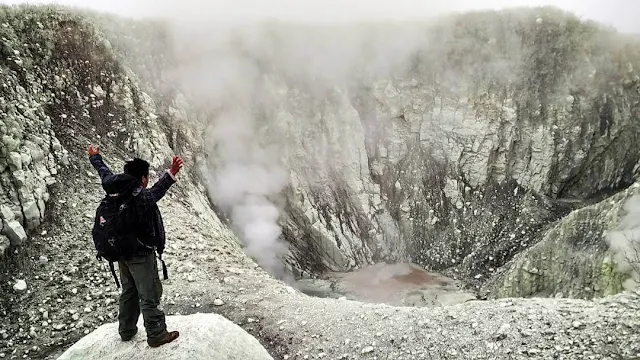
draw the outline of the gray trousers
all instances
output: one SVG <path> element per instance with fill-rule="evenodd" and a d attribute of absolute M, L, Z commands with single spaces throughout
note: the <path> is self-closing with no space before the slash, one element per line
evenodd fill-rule
<path fill-rule="evenodd" d="M 167 333 L 164 312 L 158 308 L 163 290 L 159 276 L 157 262 L 154 254 L 142 256 L 137 256 L 119 262 L 119 268 L 122 291 L 119 300 L 119 334 L 124 339 L 131 338 L 137 331 L 137 322 L 141 312 L 143 317 L 148 340 L 161 340 Z"/>

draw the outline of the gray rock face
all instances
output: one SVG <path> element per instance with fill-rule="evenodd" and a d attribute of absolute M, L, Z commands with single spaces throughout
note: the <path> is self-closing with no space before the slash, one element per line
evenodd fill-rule
<path fill-rule="evenodd" d="M 62 143 L 77 150 L 104 137 L 116 139 L 120 150 L 145 158 L 155 167 L 164 163 L 171 153 L 153 113 L 156 109 L 152 99 L 139 89 L 134 75 L 115 66 L 110 52 L 100 41 L 89 48 L 58 34 L 62 31 L 68 34 L 76 32 L 82 37 L 93 36 L 84 33 L 88 27 L 80 26 L 82 15 L 69 12 L 61 12 L 37 22 L 21 23 L 15 21 L 26 16 L 39 16 L 37 10 L 2 7 L 0 13 L 0 37 L 4 40 L 0 49 L 3 60 L 0 64 L 2 83 L 0 90 L 0 208 L 4 223 L 2 234 L 10 238 L 12 247 L 23 244 L 27 238 L 27 231 L 36 229 L 44 220 L 51 191 L 60 176 L 78 176 L 78 164 L 69 164 L 69 151 L 63 147 Z M 72 60 L 68 59 L 69 52 L 77 56 Z M 79 24 L 69 27 L 60 25 L 68 23 Z"/>
<path fill-rule="evenodd" d="M 148 81 L 160 108 L 167 109 L 170 124 L 181 124 L 176 134 L 204 134 L 203 150 L 207 156 L 205 176 L 214 178 L 231 167 L 259 170 L 265 174 L 289 171 L 288 187 L 269 190 L 279 208 L 283 237 L 290 246 L 285 258 L 289 268 L 302 276 L 322 271 L 351 271 L 376 262 L 414 262 L 474 284 L 490 278 L 517 254 L 538 242 L 549 224 L 576 209 L 632 184 L 639 171 L 640 148 L 628 145 L 637 142 L 634 103 L 639 102 L 637 41 L 551 8 L 456 15 L 433 23 L 350 27 L 348 36 L 334 36 L 343 29 L 280 25 L 228 30 L 231 42 L 212 40 L 202 34 L 211 31 L 155 36 L 145 33 L 119 40 L 131 32 L 127 24 L 105 24 L 113 45 L 141 57 L 127 57 L 132 69 Z M 301 53 L 293 32 L 324 46 L 322 52 Z M 251 193 L 255 187 L 236 180 L 234 191 Z M 197 82 L 194 78 L 227 79 L 231 67 L 233 82 Z M 205 50 L 228 55 L 228 61 L 204 56 Z M 250 155 L 274 150 L 278 155 L 266 160 Z M 224 111 L 233 106 L 255 109 L 254 113 Z M 257 179 L 257 171 L 245 171 L 238 179 Z M 169 73 L 176 79 L 169 87 L 164 82 Z M 262 148 L 247 150 L 243 145 L 258 143 Z M 196 55 L 203 61 L 182 66 Z M 153 54 L 154 65 L 147 60 L 148 53 Z"/>
<path fill-rule="evenodd" d="M 572 210 L 628 186 L 637 178 L 640 148 L 632 146 L 639 126 L 632 105 L 640 100 L 637 84 L 640 61 L 631 49 L 638 49 L 638 42 L 548 8 L 521 11 L 476 13 L 449 18 L 437 23 L 395 28 L 391 26 L 353 28 L 353 38 L 334 39 L 332 29 L 266 27 L 264 39 L 252 31 L 232 33 L 245 45 L 241 51 L 224 45 L 198 42 L 198 50 L 208 46 L 229 55 L 240 68 L 227 92 L 201 91 L 213 97 L 205 98 L 184 90 L 190 104 L 243 102 L 259 110 L 260 116 L 244 114 L 254 134 L 242 133 L 234 143 L 249 143 L 257 139 L 280 150 L 282 165 L 290 174 L 281 216 L 284 237 L 291 245 L 287 259 L 290 267 L 304 274 L 325 270 L 348 271 L 380 261 L 409 261 L 474 282 L 488 278 L 517 254 L 539 241 L 546 226 Z M 300 55 L 290 33 L 301 33 L 319 44 L 331 37 L 329 49 L 357 49 L 370 45 L 384 49 L 367 55 L 354 50 L 327 54 L 312 54 L 308 62 L 293 62 L 277 54 Z M 222 155 L 221 143 L 214 136 L 206 148 L 213 177 L 239 158 Z M 382 66 L 371 61 L 387 54 L 391 45 L 407 38 L 415 39 Z M 222 111 L 211 114 L 213 132 L 223 124 L 226 132 L 233 117 Z M 183 78 L 218 74 L 206 65 L 194 65 Z M 264 101 L 235 97 L 244 87 L 251 87 Z M 386 33 L 390 42 L 376 43 L 373 39 L 378 33 Z M 266 51 L 254 44 L 277 44 L 278 51 Z M 182 45 L 183 57 L 190 57 L 188 44 Z M 327 71 L 320 66 L 336 57 Z"/>
<path fill-rule="evenodd" d="M 111 139 L 158 167 L 171 155 L 163 141 L 187 156 L 203 153 L 203 176 L 214 183 L 218 174 L 239 173 L 226 179 L 231 188 L 211 187 L 216 207 L 230 201 L 237 211 L 249 193 L 265 212 L 241 216 L 259 218 L 258 227 L 236 226 L 248 249 L 278 261 L 278 239 L 286 240 L 288 248 L 283 255 L 288 267 L 302 276 L 326 270 L 349 271 L 380 262 L 411 262 L 475 284 L 489 278 L 519 253 L 541 240 L 546 226 L 575 209 L 631 184 L 639 170 L 640 148 L 627 146 L 635 142 L 638 125 L 633 104 L 640 100 L 637 71 L 640 63 L 634 52 L 637 42 L 550 8 L 531 10 L 473 13 L 426 24 L 361 26 L 350 29 L 352 36 L 335 38 L 337 28 L 314 28 L 267 25 L 245 31 L 231 28 L 227 34 L 242 43 L 208 40 L 171 42 L 158 24 L 148 27 L 105 18 L 95 22 L 107 36 L 88 49 L 65 39 L 50 39 L 59 51 L 37 56 L 17 47 L 13 66 L 7 65 L 7 114 L 2 131 L 0 162 L 7 164 L 0 178 L 5 204 L 15 213 L 22 228 L 32 229 L 43 221 L 49 186 L 54 185 L 60 165 L 69 162 L 60 142 L 75 143 L 81 127 Z M 196 82 L 194 78 L 220 78 L 228 63 L 217 58 L 183 68 L 185 61 L 206 50 L 227 54 L 234 70 L 232 83 Z M 327 48 L 327 53 L 304 54 L 291 33 L 302 34 Z M 37 80 L 28 93 L 18 75 L 29 57 Z M 38 105 L 30 112 L 18 111 L 24 103 L 42 98 L 58 106 L 49 108 Z M 55 28 L 57 21 L 73 20 L 73 15 L 62 15 L 43 26 Z M 65 64 L 65 52 L 77 53 L 77 64 Z M 76 84 L 86 82 L 85 74 L 97 74 L 82 90 Z M 238 216 L 237 212 L 220 210 L 221 218 Z M 12 241 L 23 238 L 12 225 Z M 180 40 L 190 39 L 188 34 L 173 34 Z M 270 233 L 267 243 L 255 238 Z M 16 44 L 26 41 L 12 32 Z M 118 62 L 125 65 L 122 71 L 114 71 Z M 286 186 L 277 178 L 286 173 Z M 390 48 L 398 52 L 389 60 Z"/>
<path fill-rule="evenodd" d="M 43 49 L 33 45 L 29 30 L 17 31 L 5 21 L 11 10 L 7 12 L 3 9 L 0 19 L 0 35 L 3 39 L 2 52 L 4 61 L 0 64 L 3 85 L 0 90 L 0 202 L 5 223 L 3 233 L 9 237 L 12 245 L 19 245 L 27 239 L 23 228 L 32 229 L 38 226 L 44 218 L 46 202 L 49 198 L 48 183 L 57 173 L 59 166 L 67 161 L 67 153 L 60 144 L 52 125 L 51 114 L 47 105 L 56 101 L 56 96 L 53 89 L 47 85 L 47 79 L 52 77 L 51 70 L 46 67 L 47 57 Z M 35 32 L 44 30 L 34 23 L 26 26 L 32 27 Z"/>
<path fill-rule="evenodd" d="M 634 247 L 640 248 L 640 244 L 633 239 L 629 239 L 635 243 L 627 248 L 611 249 L 608 244 L 608 233 L 617 231 L 627 211 L 625 206 L 640 190 L 640 182 L 602 202 L 574 211 L 553 225 L 534 246 L 517 255 L 504 271 L 489 282 L 485 291 L 492 297 L 525 297 L 534 296 L 549 297 L 588 298 L 599 297 L 618 293 L 624 290 L 625 286 L 633 275 L 633 269 L 624 268 L 629 263 L 638 260 L 624 258 L 628 255 L 634 255 Z M 636 218 L 635 214 L 630 215 Z"/>

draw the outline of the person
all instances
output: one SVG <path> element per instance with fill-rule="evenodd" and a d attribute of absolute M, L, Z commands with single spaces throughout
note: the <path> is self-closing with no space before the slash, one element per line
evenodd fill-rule
<path fill-rule="evenodd" d="M 141 312 L 142 313 L 148 346 L 155 347 L 171 342 L 180 336 L 178 331 L 167 331 L 164 312 L 158 308 L 163 289 L 159 277 L 155 251 L 160 259 L 165 247 L 165 232 L 161 214 L 157 204 L 177 180 L 176 176 L 183 166 L 183 160 L 178 156 L 173 156 L 171 168 L 165 172 L 151 188 L 147 188 L 150 163 L 136 157 L 124 164 L 124 174 L 113 174 L 102 158 L 99 146 L 95 147 L 91 145 L 88 150 L 90 162 L 99 174 L 105 191 L 110 195 L 133 189 L 134 201 L 140 220 L 140 227 L 136 234 L 138 242 L 134 255 L 118 261 L 118 265 L 122 289 L 119 300 L 119 335 L 123 341 L 129 341 L 138 333 L 137 322 Z"/>

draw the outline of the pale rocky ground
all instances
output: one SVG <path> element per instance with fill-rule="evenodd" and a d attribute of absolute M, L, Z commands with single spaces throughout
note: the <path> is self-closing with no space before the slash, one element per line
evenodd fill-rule
<path fill-rule="evenodd" d="M 152 360 L 244 360 L 248 359 L 257 360 L 274 360 L 257 340 L 239 327 L 218 314 L 197 314 L 185 316 L 175 315 L 167 317 L 168 327 L 179 328 L 182 336 L 179 340 L 158 348 L 149 349 L 146 342 L 146 334 L 143 327 L 143 319 L 139 320 L 138 325 L 142 330 L 129 342 L 122 342 L 118 337 L 114 337 L 112 333 L 117 332 L 118 324 L 114 323 L 103 325 L 68 349 L 58 360 L 120 360 L 129 359 Z"/>
<path fill-rule="evenodd" d="M 426 149 L 404 149 L 403 143 L 419 122 L 413 110 L 428 113 L 419 103 L 430 82 L 382 81 L 358 98 L 373 102 L 379 120 L 391 119 L 384 146 L 366 139 L 361 111 L 372 110 L 338 90 L 330 105 L 308 106 L 316 101 L 292 84 L 270 81 L 263 90 L 282 102 L 290 94 L 289 107 L 278 113 L 276 124 L 291 126 L 288 138 L 318 140 L 308 153 L 300 143 L 287 156 L 293 173 L 285 222 L 285 234 L 297 249 L 312 244 L 294 265 L 307 274 L 316 266 L 352 271 L 376 259 L 405 260 L 416 239 L 428 239 L 434 246 L 422 248 L 422 260 L 468 281 L 473 291 L 494 274 L 495 296 L 573 295 L 594 301 L 551 298 L 472 301 L 452 306 L 411 308 L 307 296 L 270 277 L 242 253 L 237 239 L 214 213 L 193 164 L 201 148 L 197 115 L 190 114 L 180 95 L 154 94 L 149 78 L 168 80 L 161 74 L 128 69 L 112 50 L 120 45 L 88 24 L 89 20 L 52 9 L 41 12 L 1 10 L 2 119 L 0 152 L 2 203 L 11 210 L 0 212 L 8 226 L 3 226 L 0 292 L 0 358 L 56 358 L 64 349 L 104 323 L 115 321 L 117 292 L 107 267 L 95 260 L 89 231 L 100 191 L 96 175 L 85 157 L 89 142 L 100 142 L 108 163 L 119 169 L 122 159 L 135 153 L 150 160 L 157 171 L 163 170 L 174 152 L 182 153 L 188 162 L 180 181 L 161 204 L 169 237 L 166 256 L 170 279 L 165 282 L 164 308 L 169 314 L 221 313 L 256 337 L 275 359 L 416 359 L 496 358 L 631 359 L 640 356 L 640 294 L 630 291 L 600 299 L 600 295 L 621 291 L 622 276 L 611 267 L 603 267 L 607 254 L 602 231 L 616 227 L 622 215 L 622 202 L 638 190 L 634 186 L 604 202 L 597 199 L 632 183 L 638 170 L 637 148 L 628 146 L 638 125 L 628 105 L 637 100 L 636 58 L 630 54 L 619 75 L 610 68 L 620 44 L 607 31 L 594 36 L 573 60 L 582 67 L 558 70 L 577 73 L 575 86 L 586 89 L 586 107 L 569 117 L 568 87 L 558 87 L 549 121 L 560 125 L 535 125 L 539 114 L 532 107 L 522 123 L 514 124 L 509 103 L 500 124 L 482 123 L 502 100 L 485 102 L 489 92 L 478 94 L 479 117 L 458 123 L 459 104 L 437 113 L 448 119 L 431 134 L 455 147 L 432 157 Z M 522 184 L 505 193 L 475 190 L 463 200 L 467 184 L 453 178 L 457 168 L 477 185 L 503 179 L 507 172 Z M 323 168 L 319 183 L 300 178 L 324 154 L 333 154 L 336 166 Z M 615 79 L 619 111 L 613 111 L 611 103 L 597 103 L 609 76 Z M 323 129 L 305 130 L 306 114 L 321 114 Z M 521 24 L 537 34 L 538 15 L 528 12 Z M 547 29 L 554 35 L 546 46 L 564 39 L 553 20 Z M 346 144 L 339 153 L 322 152 L 324 139 L 332 144 Z M 537 75 L 546 58 L 541 51 L 540 63 L 526 63 L 523 68 Z M 594 43 L 600 46 L 590 62 L 580 61 Z M 613 117 L 590 117 L 584 114 L 598 108 Z M 444 110 L 446 102 L 437 94 L 426 96 Z M 463 159 L 443 168 L 442 155 Z M 491 22 L 490 34 L 502 34 L 501 22 Z M 468 144 L 464 137 L 475 131 L 485 135 Z M 604 77 L 589 78 L 591 66 L 601 69 Z M 487 178 L 479 177 L 478 162 L 488 167 Z M 585 290 L 584 283 L 604 284 L 598 289 Z M 531 161 L 514 161 L 523 153 L 531 155 Z M 542 154 L 553 154 L 551 165 L 542 160 Z M 565 266 L 543 271 L 549 262 Z M 579 136 L 584 131 L 596 137 L 587 141 Z M 587 255 L 573 260 L 577 248 Z M 583 208 L 562 219 L 574 206 Z M 573 126 L 586 119 L 583 130 Z M 553 137 L 554 148 L 543 145 Z M 510 59 L 519 65 L 520 53 Z M 534 139 L 523 145 L 519 138 Z M 133 32 L 129 22 L 122 29 Z"/>

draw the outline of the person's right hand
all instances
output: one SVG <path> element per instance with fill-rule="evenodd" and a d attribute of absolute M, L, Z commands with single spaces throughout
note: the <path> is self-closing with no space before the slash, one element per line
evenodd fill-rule
<path fill-rule="evenodd" d="M 88 152 L 89 156 L 91 156 L 96 155 L 100 153 L 100 148 L 99 146 L 95 147 L 94 148 L 93 144 L 89 146 Z"/>
<path fill-rule="evenodd" d="M 172 163 L 170 171 L 173 176 L 175 176 L 181 169 L 183 165 L 183 161 L 181 157 L 179 156 L 173 156 Z"/>

